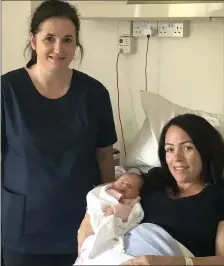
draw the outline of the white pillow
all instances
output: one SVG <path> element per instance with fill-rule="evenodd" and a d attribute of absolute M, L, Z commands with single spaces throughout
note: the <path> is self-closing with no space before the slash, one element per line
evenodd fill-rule
<path fill-rule="evenodd" d="M 158 143 L 162 129 L 167 122 L 172 118 L 180 114 L 189 113 L 195 114 L 203 117 L 217 129 L 221 134 L 224 139 L 224 116 L 201 111 L 193 110 L 181 106 L 171 102 L 159 95 L 151 92 L 141 91 L 141 96 L 142 106 L 145 112 L 146 118 L 140 131 L 134 141 L 133 144 L 128 152 L 124 165 L 130 167 L 140 167 L 146 165 L 155 167 L 160 165 L 158 154 Z"/>

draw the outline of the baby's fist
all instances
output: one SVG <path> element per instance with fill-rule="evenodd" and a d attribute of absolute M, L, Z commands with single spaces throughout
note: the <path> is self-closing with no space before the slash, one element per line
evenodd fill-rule
<path fill-rule="evenodd" d="M 104 210 L 104 216 L 108 216 L 114 214 L 114 209 L 110 206 L 108 207 Z"/>

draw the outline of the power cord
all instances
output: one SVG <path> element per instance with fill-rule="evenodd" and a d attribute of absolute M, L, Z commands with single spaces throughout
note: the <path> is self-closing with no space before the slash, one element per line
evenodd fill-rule
<path fill-rule="evenodd" d="M 122 138 L 123 145 L 125 157 L 127 155 L 126 148 L 125 140 L 124 135 L 123 127 L 122 123 L 120 107 L 120 98 L 119 81 L 119 68 L 118 70 L 119 62 L 119 58 L 121 53 L 122 55 L 122 50 L 120 50 L 117 56 L 116 65 L 116 77 L 117 93 L 117 97 L 118 111 L 118 115 L 120 126 Z"/>
<path fill-rule="evenodd" d="M 145 64 L 145 91 L 149 90 L 148 89 L 148 82 L 147 73 L 148 59 L 148 54 L 149 44 L 149 40 L 151 36 L 151 35 L 148 34 L 147 37 L 147 45 L 146 49 Z"/>

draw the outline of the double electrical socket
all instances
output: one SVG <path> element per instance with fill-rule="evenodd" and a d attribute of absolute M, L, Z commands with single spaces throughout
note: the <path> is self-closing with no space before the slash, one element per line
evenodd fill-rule
<path fill-rule="evenodd" d="M 176 22 L 168 21 L 133 21 L 133 36 L 136 37 L 144 37 L 148 35 L 152 37 L 157 37 L 161 38 L 166 37 L 172 37 L 170 38 L 177 37 L 187 37 L 190 35 L 189 26 L 189 22 L 187 21 L 180 22 L 174 21 Z"/>
<path fill-rule="evenodd" d="M 180 22 L 168 22 L 160 21 L 162 22 L 158 22 L 158 37 L 180 37 L 178 38 L 185 37 L 189 37 L 190 33 L 189 27 L 189 23 L 188 21 Z"/>

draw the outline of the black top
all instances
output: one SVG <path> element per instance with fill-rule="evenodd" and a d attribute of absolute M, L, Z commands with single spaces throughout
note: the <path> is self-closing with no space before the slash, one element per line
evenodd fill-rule
<path fill-rule="evenodd" d="M 176 199 L 171 199 L 166 193 L 158 192 L 144 198 L 142 202 L 145 213 L 144 222 L 154 223 L 161 226 L 177 240 L 190 250 L 195 256 L 215 256 L 215 241 L 218 223 L 224 220 L 224 189 L 217 187 L 214 185 L 208 185 L 199 193 L 193 196 Z"/>
<path fill-rule="evenodd" d="M 101 182 L 100 173 L 96 159 L 96 147 L 108 147 L 117 141 L 110 100 L 108 92 L 101 83 L 85 74 L 74 70 L 70 87 L 66 95 L 58 99 L 49 99 L 39 94 L 24 67 L 10 72 L 2 76 L 2 186 L 2 244 L 7 248 L 21 253 L 63 254 L 76 252 L 77 246 L 77 230 L 85 213 L 86 195 L 88 191 Z"/>

